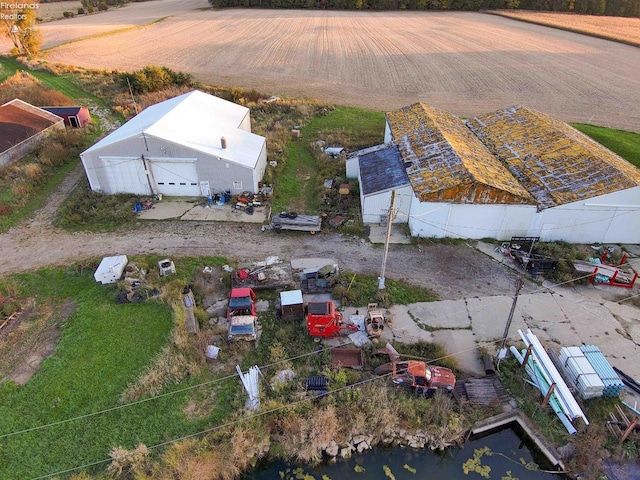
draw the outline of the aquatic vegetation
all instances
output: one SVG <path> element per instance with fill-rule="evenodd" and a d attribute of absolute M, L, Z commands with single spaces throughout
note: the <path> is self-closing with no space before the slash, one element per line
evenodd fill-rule
<path fill-rule="evenodd" d="M 382 467 L 386 477 L 387 477 L 391 480 L 395 480 L 395 476 L 392 472 L 390 468 L 386 465 L 385 465 Z"/>
<path fill-rule="evenodd" d="M 417 470 L 415 468 L 411 467 L 407 464 L 406 464 L 402 467 L 406 470 L 414 474 L 415 474 Z"/>
<path fill-rule="evenodd" d="M 490 448 L 486 446 L 480 449 L 475 449 L 473 457 L 466 461 L 463 465 L 463 469 L 464 473 L 468 475 L 471 471 L 477 473 L 483 477 L 488 479 L 490 476 L 491 467 L 485 465 L 484 467 L 481 463 L 482 457 L 485 455 L 490 456 L 494 455 Z"/>

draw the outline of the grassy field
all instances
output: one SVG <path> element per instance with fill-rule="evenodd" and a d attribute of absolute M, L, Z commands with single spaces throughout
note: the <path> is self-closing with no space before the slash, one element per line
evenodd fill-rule
<path fill-rule="evenodd" d="M 602 16 L 552 12 L 540 12 L 517 10 L 501 10 L 489 12 L 493 14 L 537 24 L 611 40 L 636 46 L 640 46 L 640 18 Z"/>
<path fill-rule="evenodd" d="M 0 385 L 0 399 L 4 411 L 0 419 L 0 478 L 31 478 L 107 459 L 110 449 L 116 446 L 132 448 L 141 442 L 149 446 L 196 431 L 205 424 L 216 423 L 228 415 L 235 405 L 232 397 L 240 391 L 235 382 L 230 390 L 223 382 L 215 388 L 217 395 L 212 401 L 211 416 L 190 421 L 183 409 L 188 398 L 197 397 L 197 391 L 187 391 L 99 415 L 15 435 L 6 435 L 119 406 L 121 394 L 145 369 L 168 342 L 174 326 L 172 310 L 168 304 L 153 300 L 142 303 L 116 304 L 114 287 L 96 283 L 92 277 L 93 269 L 87 268 L 81 273 L 75 268 L 38 271 L 5 279 L 0 285 L 5 292 L 9 281 L 23 297 L 32 296 L 37 290 L 39 304 L 52 303 L 58 308 L 69 297 L 78 308 L 61 325 L 62 335 L 54 354 L 43 363 L 38 373 L 23 388 L 9 382 Z M 182 280 L 174 278 L 168 281 L 186 282 L 203 261 L 212 266 L 220 261 L 211 258 L 177 261 Z M 184 387 L 195 383 L 196 379 L 178 385 Z M 174 384 L 164 392 L 170 392 L 179 386 Z"/>
<path fill-rule="evenodd" d="M 385 120 L 383 113 L 348 107 L 337 107 L 327 115 L 315 117 L 302 130 L 301 138 L 291 140 L 287 145 L 288 157 L 282 172 L 276 180 L 276 190 L 272 207 L 274 212 L 293 210 L 301 212 L 318 213 L 322 207 L 321 202 L 324 179 L 344 176 L 343 166 L 334 160 L 319 161 L 310 144 L 318 140 L 326 141 L 327 146 L 339 145 L 351 151 L 383 142 Z"/>
<path fill-rule="evenodd" d="M 634 132 L 630 132 L 593 125 L 585 124 L 572 124 L 572 126 L 625 159 L 640 169 L 640 134 Z"/>

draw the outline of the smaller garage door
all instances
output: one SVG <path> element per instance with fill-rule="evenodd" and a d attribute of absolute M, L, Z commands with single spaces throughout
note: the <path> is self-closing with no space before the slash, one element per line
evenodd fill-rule
<path fill-rule="evenodd" d="M 196 159 L 164 159 L 150 158 L 149 161 L 157 187 L 158 193 L 168 196 L 199 196 L 201 195 L 196 168 Z"/>

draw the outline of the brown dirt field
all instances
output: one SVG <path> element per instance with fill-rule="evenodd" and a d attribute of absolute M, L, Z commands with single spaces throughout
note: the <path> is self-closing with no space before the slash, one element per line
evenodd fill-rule
<path fill-rule="evenodd" d="M 63 18 L 63 11 L 70 11 L 77 14 L 78 10 L 82 5 L 80 1 L 59 1 L 61 2 L 44 3 L 40 3 L 38 10 L 37 17 L 43 21 L 46 22 Z"/>
<path fill-rule="evenodd" d="M 492 13 L 506 17 L 581 33 L 631 44 L 640 47 L 640 18 L 614 17 L 587 15 L 581 15 L 570 13 L 519 11 L 507 10 L 500 10 Z"/>
<path fill-rule="evenodd" d="M 524 104 L 566 121 L 587 122 L 640 132 L 640 77 L 636 74 L 640 59 L 640 49 L 604 40 L 485 14 L 460 12 L 365 12 L 286 10 L 187 10 L 196 6 L 198 0 L 192 0 L 183 11 L 152 25 L 58 46 L 48 52 L 48 60 L 87 67 L 128 70 L 154 64 L 192 73 L 200 80 L 219 85 L 255 88 L 269 95 L 309 97 L 331 102 L 380 110 L 394 109 L 420 100 L 464 117 L 488 112 L 514 104 Z M 175 0 L 159 0 L 129 6 L 106 14 L 110 25 L 121 27 L 127 22 L 148 22 L 155 7 L 160 17 Z M 57 43 L 72 21 L 91 32 L 104 26 L 95 24 L 102 14 L 47 24 L 43 29 L 47 44 Z"/>

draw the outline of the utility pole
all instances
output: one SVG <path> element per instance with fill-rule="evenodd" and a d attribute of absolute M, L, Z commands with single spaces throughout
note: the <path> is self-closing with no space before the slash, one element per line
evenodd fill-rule
<path fill-rule="evenodd" d="M 390 206 L 388 214 L 387 223 L 387 232 L 381 272 L 380 276 L 378 278 L 378 290 L 385 290 L 385 275 L 386 265 L 388 254 L 392 224 L 395 214 L 394 208 L 395 202 L 396 192 L 394 189 L 392 192 Z"/>
<path fill-rule="evenodd" d="M 532 239 L 530 245 L 529 251 L 523 266 L 522 274 L 517 278 L 515 284 L 516 288 L 511 308 L 504 331 L 500 349 L 498 353 L 498 358 L 500 359 L 506 357 L 507 352 L 505 347 L 509 332 L 516 306 L 519 294 L 524 284 L 524 278 L 532 253 L 533 247 L 536 241 L 537 240 Z"/>
<path fill-rule="evenodd" d="M 522 277 L 518 277 L 516 280 L 516 289 L 509 315 L 507 321 L 503 335 L 502 341 L 501 343 L 500 352 L 504 351 L 505 349 L 506 342 L 509 332 L 515 310 L 519 294 L 524 283 Z"/>

